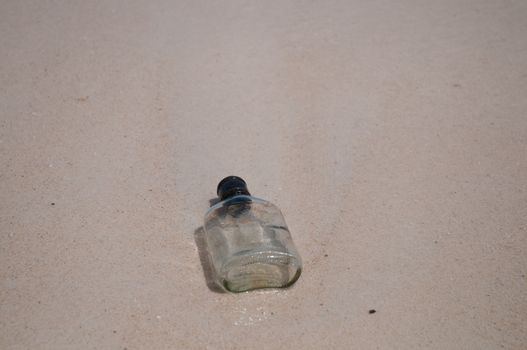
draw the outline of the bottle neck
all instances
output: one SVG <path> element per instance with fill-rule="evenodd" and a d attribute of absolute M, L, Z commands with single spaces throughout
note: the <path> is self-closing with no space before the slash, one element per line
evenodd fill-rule
<path fill-rule="evenodd" d="M 241 195 L 245 195 L 249 196 L 250 194 L 247 190 L 239 189 L 235 189 L 235 190 L 227 192 L 228 193 L 223 193 L 221 197 L 220 198 L 221 201 L 231 198 L 235 196 Z"/>

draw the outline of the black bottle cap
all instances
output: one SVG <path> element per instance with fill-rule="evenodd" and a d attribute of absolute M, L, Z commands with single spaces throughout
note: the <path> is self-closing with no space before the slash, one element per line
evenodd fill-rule
<path fill-rule="evenodd" d="M 238 195 L 250 195 L 247 186 L 246 182 L 241 178 L 236 176 L 228 176 L 219 182 L 217 189 L 217 195 L 222 201 L 230 197 Z"/>

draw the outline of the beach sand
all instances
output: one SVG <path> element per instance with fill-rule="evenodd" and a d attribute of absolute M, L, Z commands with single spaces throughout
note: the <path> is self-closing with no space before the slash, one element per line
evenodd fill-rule
<path fill-rule="evenodd" d="M 527 1 L 330 1 L 225 2 L 137 1 L 5 1 L 0 4 L 0 197 L 0 349 L 527 349 Z M 218 183 L 227 174 L 244 177 L 253 195 L 272 201 L 282 209 L 305 264 L 300 280 L 291 289 L 228 294 L 209 289 L 201 225 Z"/>

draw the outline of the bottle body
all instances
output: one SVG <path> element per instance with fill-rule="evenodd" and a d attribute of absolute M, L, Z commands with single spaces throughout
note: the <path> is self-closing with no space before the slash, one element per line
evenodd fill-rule
<path fill-rule="evenodd" d="M 278 208 L 270 202 L 247 195 L 236 195 L 226 199 L 210 208 L 205 217 L 205 236 L 212 264 L 219 284 L 229 291 L 238 292 L 262 288 L 281 288 L 290 286 L 299 278 L 302 267 L 301 259 L 294 245 L 283 216 Z"/>

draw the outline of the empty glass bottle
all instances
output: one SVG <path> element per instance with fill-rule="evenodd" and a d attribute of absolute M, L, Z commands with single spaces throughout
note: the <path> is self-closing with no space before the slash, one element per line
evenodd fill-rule
<path fill-rule="evenodd" d="M 228 176 L 218 184 L 217 193 L 221 201 L 210 208 L 205 217 L 205 237 L 212 264 L 219 284 L 229 291 L 234 292 L 239 292 L 262 288 L 279 288 L 291 286 L 300 277 L 302 266 L 301 259 L 292 241 L 291 236 L 280 210 L 270 202 L 250 196 L 245 181 L 237 176 Z"/>

